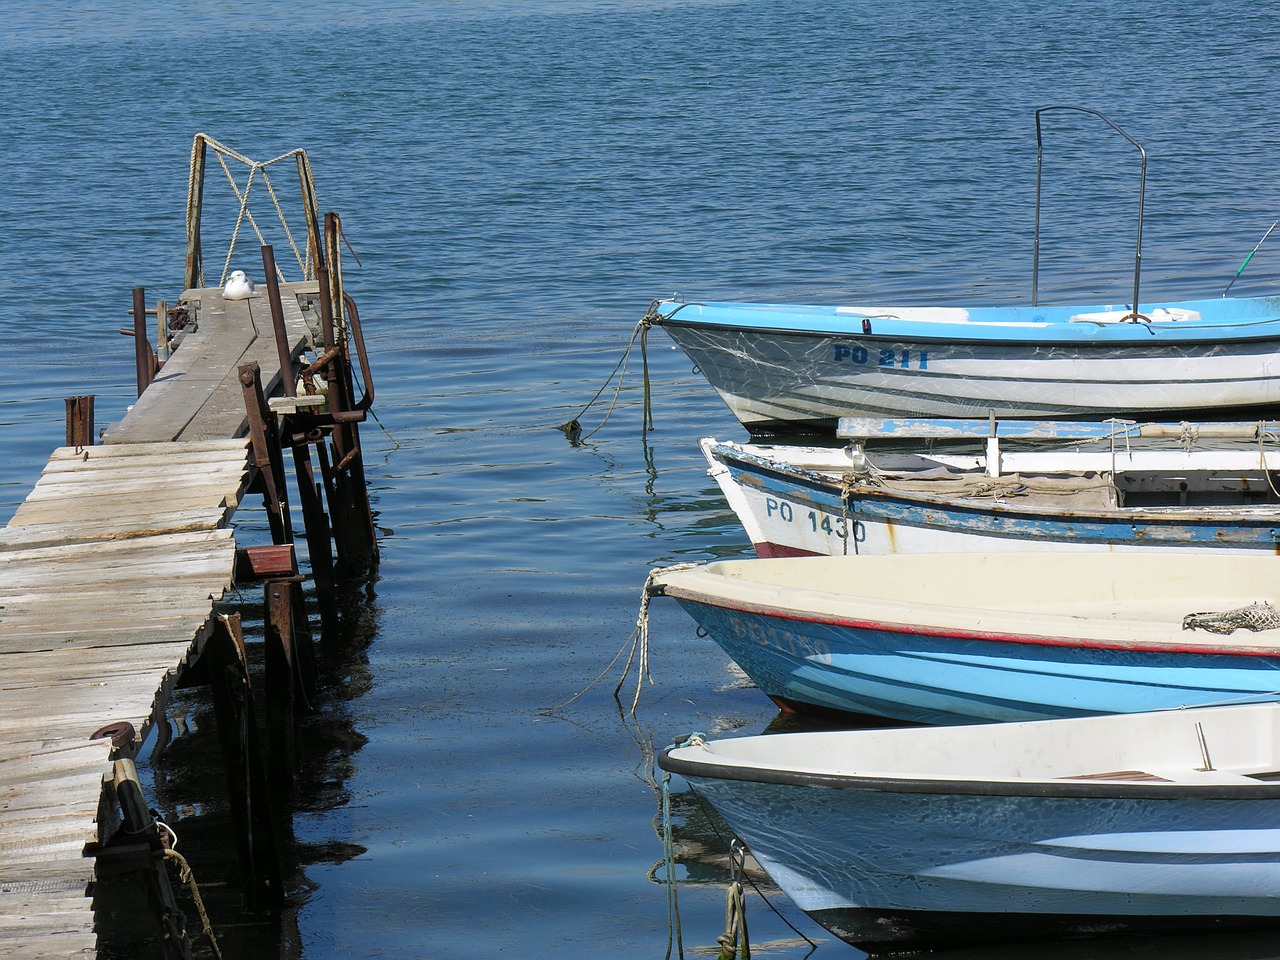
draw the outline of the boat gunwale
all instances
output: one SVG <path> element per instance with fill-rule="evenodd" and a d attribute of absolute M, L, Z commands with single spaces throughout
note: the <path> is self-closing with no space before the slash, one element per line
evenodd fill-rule
<path fill-rule="evenodd" d="M 1009 631 L 985 630 L 871 619 L 835 614 L 822 614 L 794 607 L 715 595 L 706 590 L 671 585 L 667 577 L 685 578 L 689 574 L 705 574 L 705 565 L 692 569 L 676 570 L 666 574 L 659 572 L 654 576 L 650 588 L 651 595 L 669 597 L 719 609 L 783 620 L 897 635 L 1046 647 L 1097 650 L 1136 651 L 1203 656 L 1218 655 L 1280 658 L 1280 644 L 1224 645 L 1212 641 L 1181 643 L 1168 640 L 1137 638 L 1126 641 L 1051 634 L 1031 634 Z M 984 612 L 972 607 L 952 607 L 956 609 Z M 1033 618 L 1041 620 L 1047 619 L 1042 615 Z"/>
<path fill-rule="evenodd" d="M 980 503 L 969 497 L 949 497 L 858 482 L 842 487 L 819 471 L 775 460 L 737 448 L 729 441 L 717 441 L 710 452 L 720 458 L 750 465 L 750 469 L 737 467 L 743 474 L 758 473 L 842 499 L 847 504 L 861 493 L 861 501 L 890 500 L 909 505 L 922 505 L 975 515 L 990 514 L 1013 518 L 1043 516 L 1073 521 L 1087 516 L 1108 523 L 1143 522 L 1161 526 L 1183 525 L 1189 522 L 1209 523 L 1221 526 L 1275 529 L 1280 520 L 1280 504 L 1229 504 L 1222 509 L 1238 512 L 1238 518 L 1224 525 L 1222 513 L 1209 512 L 1204 506 L 1117 506 L 1107 512 L 1075 510 L 1041 502 L 986 500 Z M 857 507 L 856 512 L 879 516 L 876 512 Z M 1011 479 L 1021 474 L 1007 474 L 994 479 Z M 1274 535 L 1257 542 L 1277 542 Z"/>
<path fill-rule="evenodd" d="M 698 330 L 712 329 L 773 336 L 791 336 L 809 339 L 843 338 L 881 342 L 901 342 L 998 346 L 1075 347 L 1139 347 L 1147 343 L 1164 345 L 1164 341 L 1217 346 L 1230 328 L 1269 327 L 1271 333 L 1231 334 L 1231 344 L 1246 344 L 1280 340 L 1280 297 L 1258 297 L 1250 300 L 1274 302 L 1276 315 L 1262 318 L 1209 320 L 1161 320 L 1143 324 L 1097 323 L 1070 320 L 1001 322 L 978 320 L 950 321 L 923 321 L 871 314 L 814 314 L 820 324 L 846 319 L 851 323 L 870 321 L 870 329 L 818 329 L 800 326 L 778 326 L 700 318 L 682 320 L 677 313 L 689 306 L 718 310 L 761 309 L 784 315 L 789 308 L 802 317 L 805 310 L 837 308 L 804 304 L 784 305 L 721 301 L 687 301 L 665 315 L 655 310 L 650 319 L 653 325 Z M 1149 308 L 1173 307 L 1205 301 L 1172 301 L 1149 304 Z M 999 330 L 1023 330 L 1026 336 L 998 335 Z M 1079 330 L 1075 336 L 1052 335 L 1053 330 Z M 876 324 L 892 325 L 888 332 L 876 331 Z M 658 307 L 672 305 L 675 301 L 663 301 Z M 1140 330 L 1147 334 L 1145 338 L 1134 335 Z M 1078 308 L 1090 310 L 1091 305 Z"/>
<path fill-rule="evenodd" d="M 657 757 L 658 766 L 665 771 L 685 777 L 695 792 L 699 792 L 696 780 L 727 780 L 752 783 L 886 793 L 971 796 L 1079 799 L 1206 800 L 1280 799 L 1280 781 L 1267 781 L 1193 784 L 1180 781 L 1143 781 L 1059 778 L 1034 780 L 976 780 L 824 773 L 806 770 L 791 770 L 733 763 L 719 763 L 673 755 L 680 751 L 707 749 L 685 743 L 668 746 Z"/>

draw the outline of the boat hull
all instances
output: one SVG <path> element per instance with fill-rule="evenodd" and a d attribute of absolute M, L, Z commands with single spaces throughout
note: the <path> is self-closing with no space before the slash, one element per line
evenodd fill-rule
<path fill-rule="evenodd" d="M 774 703 L 790 711 L 866 715 L 922 724 L 946 724 L 1036 720 L 1149 711 L 1249 699 L 1280 700 L 1280 649 L 1268 655 L 1208 654 L 1174 650 L 1156 652 L 1081 645 L 1052 646 L 994 635 L 967 637 L 903 626 L 866 623 L 822 623 L 793 616 L 736 609 L 678 597 L 681 606 Z"/>
<path fill-rule="evenodd" d="M 1280 556 L 1032 552 L 731 560 L 653 572 L 649 592 L 675 599 L 767 696 L 782 704 L 928 724 L 1034 720 L 1141 712 L 1220 703 L 1280 700 Z"/>
<path fill-rule="evenodd" d="M 891 484 L 850 484 L 836 472 L 820 473 L 743 450 L 739 445 L 702 441 L 711 472 L 761 557 L 1022 551 L 1039 548 L 1093 552 L 1277 552 L 1280 535 L 1280 505 L 1256 502 L 1267 495 L 1267 475 L 1257 469 L 1233 471 L 1231 482 L 1220 482 L 1218 504 L 1197 506 L 1123 507 L 1098 496 L 1080 497 L 1081 505 L 1069 505 L 1066 497 L 1024 495 L 1017 490 L 1019 478 L 992 478 L 972 495 L 932 495 L 920 483 L 913 489 Z M 1189 454 L 1184 465 L 1174 463 L 1160 476 L 1177 478 L 1199 469 Z"/>
<path fill-rule="evenodd" d="M 1040 319 L 952 323 L 873 316 L 851 308 L 777 307 L 743 304 L 660 304 L 656 321 L 692 360 L 742 424 L 754 434 L 833 433 L 840 416 L 986 417 L 1068 419 L 1160 415 L 1192 420 L 1247 416 L 1280 400 L 1280 314 L 1274 302 L 1227 301 L 1242 305 L 1243 323 L 1175 322 L 1140 324 L 1080 324 L 1050 307 L 1036 312 L 994 308 L 988 313 Z M 1204 311 L 1227 309 L 1195 300 Z"/>
<path fill-rule="evenodd" d="M 904 793 L 882 784 L 865 790 L 711 779 L 684 772 L 692 787 L 716 808 L 778 885 L 814 920 L 840 938 L 870 952 L 1052 937 L 1252 927 L 1280 923 L 1280 811 L 1273 800 L 1173 800 L 986 796 Z"/>

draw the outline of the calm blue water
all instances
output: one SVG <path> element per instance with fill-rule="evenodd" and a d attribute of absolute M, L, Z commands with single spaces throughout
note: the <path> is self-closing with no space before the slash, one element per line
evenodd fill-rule
<path fill-rule="evenodd" d="M 608 0 L 258 4 L 236 1 L 151 5 L 10 0 L 0 38 L 0 519 L 9 517 L 62 437 L 63 397 L 96 393 L 99 425 L 118 419 L 131 397 L 132 345 L 120 335 L 135 285 L 173 301 L 181 289 L 187 161 L 199 130 L 258 160 L 307 147 L 324 208 L 337 210 L 362 267 L 347 256 L 347 279 L 371 339 L 381 424 L 365 428 L 369 474 L 383 535 L 381 576 L 342 649 L 331 650 L 295 815 L 299 867 L 288 912 L 278 924 L 240 916 L 219 872 L 231 856 L 207 707 L 197 691 L 175 704 L 176 744 L 150 771 L 157 802 L 209 890 L 216 926 L 241 957 L 661 958 L 668 942 L 665 890 L 647 876 L 662 855 L 648 752 L 689 731 L 758 733 L 777 716 L 759 692 L 737 685 L 719 650 L 673 608 L 654 609 L 652 677 L 632 722 L 610 696 L 621 667 L 553 717 L 538 713 L 586 688 L 628 640 L 649 566 L 744 553 L 748 545 L 702 469 L 696 437 L 741 435 L 725 408 L 659 332 L 650 345 L 657 429 L 642 443 L 637 357 L 611 421 L 581 447 L 560 432 L 607 376 L 650 299 L 676 292 L 707 298 L 1003 303 L 1029 297 L 1035 176 L 1034 108 L 1064 102 L 1103 110 L 1149 149 L 1143 290 L 1149 296 L 1216 296 L 1280 211 L 1280 15 L 1264 5 L 1178 0 L 1162 3 L 902 0 L 899 4 Z M 1138 154 L 1096 120 L 1059 113 L 1047 122 L 1041 299 L 1127 299 L 1134 256 Z M 695 863 L 680 898 L 685 945 L 702 956 L 723 928 L 723 869 Z M 809 948 L 754 895 L 748 912 L 757 956 L 801 958 Z M 1232 294 L 1276 293 L 1280 238 L 1271 238 Z M 713 828 L 680 802 L 676 828 L 715 858 L 724 849 Z M 819 945 L 822 960 L 855 955 L 773 896 L 776 908 Z M 1194 944 L 1197 957 L 1274 955 L 1268 943 Z M 1101 944 L 1071 956 L 1134 957 L 1128 947 Z"/>

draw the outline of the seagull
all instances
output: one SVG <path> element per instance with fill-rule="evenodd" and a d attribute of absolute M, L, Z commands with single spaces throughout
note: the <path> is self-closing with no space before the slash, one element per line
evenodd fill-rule
<path fill-rule="evenodd" d="M 223 290 L 223 297 L 227 300 L 242 300 L 259 296 L 256 290 L 254 284 L 243 271 L 238 270 L 231 273 Z"/>

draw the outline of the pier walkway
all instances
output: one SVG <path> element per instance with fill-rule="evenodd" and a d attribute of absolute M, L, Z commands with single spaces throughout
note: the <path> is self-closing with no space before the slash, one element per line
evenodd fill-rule
<path fill-rule="evenodd" d="M 85 845 L 104 841 L 103 784 L 112 777 L 112 750 L 137 746 L 157 722 L 182 670 L 197 659 L 214 626 L 214 604 L 234 582 L 236 546 L 229 522 L 257 471 L 247 437 L 246 407 L 237 371 L 243 363 L 258 363 L 267 396 L 280 381 L 280 362 L 267 297 L 225 302 L 219 289 L 187 290 L 181 301 L 191 320 L 178 348 L 123 420 L 107 429 L 102 445 L 55 449 L 36 486 L 0 534 L 0 952 L 9 959 L 97 956 L 90 894 L 96 860 L 84 855 Z M 303 312 L 316 284 L 281 285 L 291 359 L 314 345 Z"/>

